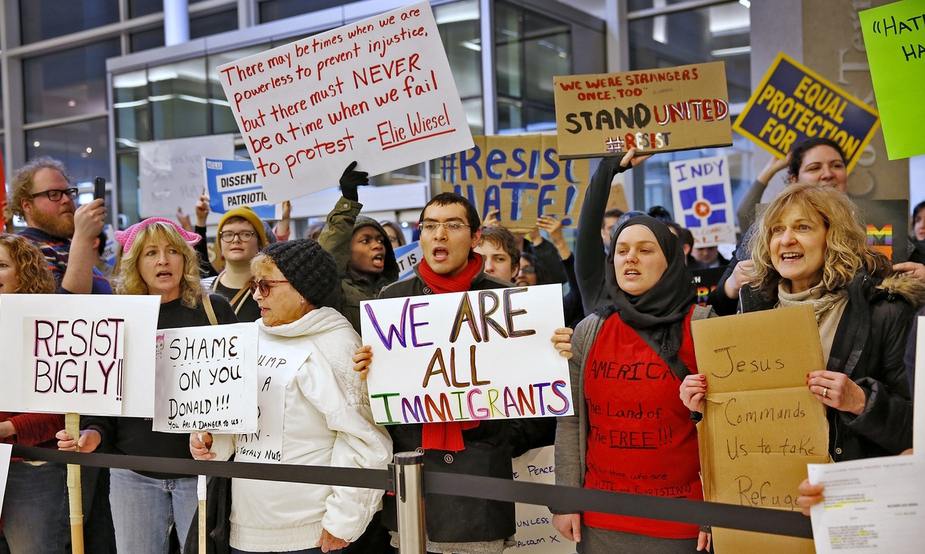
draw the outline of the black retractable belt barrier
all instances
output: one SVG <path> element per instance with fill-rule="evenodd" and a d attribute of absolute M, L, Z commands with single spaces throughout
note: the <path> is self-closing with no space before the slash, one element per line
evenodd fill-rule
<path fill-rule="evenodd" d="M 469 497 L 556 507 L 557 511 L 572 512 L 589 511 L 673 521 L 812 539 L 811 520 L 797 512 L 706 502 L 521 482 L 506 479 L 424 471 L 424 493 Z M 32 460 L 163 473 L 212 476 L 368 488 L 395 491 L 391 471 L 340 467 L 205 461 L 155 457 L 106 454 L 89 454 L 13 445 L 12 456 Z"/>

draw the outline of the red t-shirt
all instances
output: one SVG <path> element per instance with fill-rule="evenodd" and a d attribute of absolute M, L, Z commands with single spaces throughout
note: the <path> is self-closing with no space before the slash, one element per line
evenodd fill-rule
<path fill-rule="evenodd" d="M 587 357 L 583 387 L 590 422 L 586 459 L 585 488 L 675 498 L 704 499 L 699 475 L 699 459 L 696 429 L 689 412 L 679 399 L 680 381 L 666 364 L 635 331 L 614 314 L 604 323 Z M 584 523 L 592 527 L 663 538 L 697 538 L 699 529 L 698 525 L 592 512 L 584 512 Z M 688 312 L 683 324 L 683 339 L 679 356 L 692 373 L 697 372 Z"/>

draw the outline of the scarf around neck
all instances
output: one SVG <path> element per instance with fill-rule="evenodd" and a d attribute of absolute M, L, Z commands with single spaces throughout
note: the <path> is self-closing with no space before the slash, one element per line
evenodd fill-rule
<path fill-rule="evenodd" d="M 436 274 L 424 258 L 420 263 L 418 269 L 419 275 L 426 285 L 435 293 L 465 292 L 470 289 L 473 279 L 482 271 L 483 263 L 482 256 L 470 250 L 468 261 L 464 269 L 455 276 Z M 479 427 L 479 421 L 469 421 L 467 422 L 453 422 L 425 423 L 422 427 L 422 448 L 457 452 L 465 449 L 463 431 Z"/>

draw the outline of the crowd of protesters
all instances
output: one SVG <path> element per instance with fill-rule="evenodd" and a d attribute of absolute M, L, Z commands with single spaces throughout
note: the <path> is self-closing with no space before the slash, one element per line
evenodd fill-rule
<path fill-rule="evenodd" d="M 177 222 L 155 216 L 116 232 L 120 255 L 109 278 L 95 267 L 106 208 L 101 199 L 76 207 L 76 190 L 61 163 L 43 157 L 15 172 L 10 209 L 28 224 L 19 235 L 0 234 L 0 294 L 147 294 L 160 296 L 159 329 L 256 321 L 261 341 L 281 343 L 298 361 L 280 380 L 279 406 L 284 422 L 282 463 L 384 469 L 395 451 L 423 451 L 426 470 L 512 479 L 512 459 L 535 447 L 555 445 L 557 483 L 590 489 L 645 490 L 645 473 L 660 473 L 678 497 L 702 500 L 696 424 L 709 388 L 709 377 L 699 372 L 691 335 L 691 320 L 797 305 L 810 305 L 816 316 L 826 367 L 808 369 L 806 387 L 826 408 L 833 461 L 903 453 L 912 446 L 913 315 L 925 302 L 925 202 L 912 211 L 909 261 L 895 265 L 867 245 L 856 207 L 846 195 L 847 163 L 838 144 L 818 138 L 797 145 L 785 159 L 770 161 L 738 206 L 742 240 L 728 261 L 714 245 L 697 247 L 690 231 L 675 223 L 667 209 L 652 206 L 647 213 L 605 209 L 613 177 L 647 160 L 633 151 L 600 161 L 586 191 L 572 251 L 558 219 L 542 215 L 527 234 L 501 226 L 495 213 L 480 214 L 466 198 L 449 192 L 434 196 L 421 211 L 417 225 L 423 257 L 410 277 L 400 280 L 395 252 L 406 240 L 401 225 L 364 216 L 361 198 L 369 177 L 355 161 L 345 169 L 339 183 L 341 194 L 323 224 L 309 230 L 307 238 L 291 240 L 288 202 L 275 228 L 246 206 L 221 214 L 211 256 L 207 244 L 208 198 L 195 205 L 196 226 L 180 211 Z M 430 423 L 380 427 L 374 424 L 365 383 L 366 373 L 382 371 L 360 338 L 360 303 L 365 300 L 560 283 L 565 323 L 551 338 L 551 349 L 569 360 L 574 417 Z M 378 491 L 316 485 L 213 479 L 208 490 L 227 487 L 221 505 L 210 507 L 210 541 L 216 552 L 388 552 L 397 547 L 395 499 Z M 161 554 L 195 550 L 196 479 L 187 476 L 114 469 L 84 471 L 87 551 Z M 0 437 L 18 444 L 149 456 L 249 461 L 238 436 L 197 433 L 189 436 L 154 432 L 146 419 L 85 417 L 78 437 L 66 433 L 61 415 L 0 413 Z M 64 466 L 14 459 L 3 504 L 3 531 L 11 552 L 61 553 L 68 543 Z M 569 514 L 551 506 L 554 527 L 582 552 L 690 552 L 710 549 L 710 532 L 693 525 L 589 512 Z M 426 494 L 426 550 L 438 553 L 499 553 L 511 545 L 516 528 L 512 502 Z M 612 456 L 595 437 L 610 430 L 607 417 L 591 407 L 603 402 L 618 408 L 644 402 L 659 409 L 673 428 L 673 441 L 659 448 Z M 664 378 L 618 386 L 585 368 L 630 360 L 662 368 Z M 696 305 L 691 269 L 726 268 L 706 307 Z M 772 176 L 786 167 L 790 184 L 756 220 L 754 209 Z M 801 484 L 801 505 L 819 501 L 821 490 Z"/>

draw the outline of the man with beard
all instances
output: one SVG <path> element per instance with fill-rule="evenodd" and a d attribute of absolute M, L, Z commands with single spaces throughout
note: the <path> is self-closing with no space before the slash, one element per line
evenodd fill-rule
<path fill-rule="evenodd" d="M 77 188 L 72 186 L 60 161 L 49 158 L 39 158 L 30 162 L 17 171 L 12 183 L 13 195 L 11 206 L 13 213 L 25 219 L 28 227 L 20 233 L 36 245 L 45 256 L 57 282 L 59 292 L 79 294 L 96 293 L 111 294 L 111 287 L 102 274 L 94 266 L 97 260 L 95 245 L 104 225 L 105 207 L 102 198 L 76 208 L 74 200 L 77 194 Z"/>
<path fill-rule="evenodd" d="M 396 452 L 415 451 L 424 452 L 424 470 L 512 479 L 511 459 L 533 448 L 550 444 L 554 438 L 555 419 L 514 419 L 395 425 L 388 427 Z M 512 285 L 484 273 L 482 256 L 474 251 L 481 241 L 480 218 L 473 206 L 462 196 L 452 193 L 442 193 L 429 200 L 420 216 L 421 244 L 424 259 L 415 268 L 415 275 L 384 288 L 379 298 L 390 298 L 503 288 Z M 499 554 L 510 544 L 516 529 L 513 503 L 481 499 L 426 494 L 426 552 L 452 552 L 458 554 Z M 383 509 L 383 522 L 393 533 L 393 545 L 397 545 L 395 499 L 385 498 Z M 365 373 L 371 367 L 372 355 L 370 346 L 362 346 L 354 357 L 354 370 Z M 568 357 L 558 343 L 568 344 L 571 330 L 558 329 L 552 341 L 563 356 Z"/>

